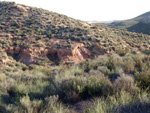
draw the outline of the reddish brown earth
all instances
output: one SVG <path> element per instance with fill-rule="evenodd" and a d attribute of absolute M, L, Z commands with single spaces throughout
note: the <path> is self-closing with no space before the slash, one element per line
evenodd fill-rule
<path fill-rule="evenodd" d="M 27 65 L 32 64 L 36 64 L 38 59 L 36 58 L 43 57 L 41 58 L 53 57 L 56 62 L 64 61 L 62 62 L 66 63 L 70 63 L 71 62 L 78 63 L 84 60 L 84 59 L 91 58 L 91 52 L 83 45 L 85 44 L 75 42 L 71 42 L 71 47 L 65 47 L 69 45 L 68 44 L 67 41 L 64 40 L 52 39 L 48 42 L 51 43 L 51 47 L 34 47 L 27 49 L 22 48 L 18 47 L 11 47 L 4 51 L 11 53 L 12 55 L 14 54 L 18 54 L 19 58 L 18 61 L 23 63 Z M 57 45 L 61 43 L 63 46 L 58 48 Z"/>

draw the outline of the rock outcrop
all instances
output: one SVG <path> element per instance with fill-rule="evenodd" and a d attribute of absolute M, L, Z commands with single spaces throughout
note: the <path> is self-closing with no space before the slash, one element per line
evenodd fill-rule
<path fill-rule="evenodd" d="M 65 63 L 69 63 L 71 62 L 78 63 L 84 60 L 84 59 L 91 58 L 91 52 L 83 45 L 85 44 L 73 42 L 72 43 L 70 48 L 66 48 L 67 44 L 66 41 L 62 40 L 51 40 L 52 44 L 53 43 L 52 47 L 48 48 L 49 47 L 33 47 L 29 49 L 26 49 L 18 47 L 11 47 L 8 49 L 4 51 L 6 51 L 13 55 L 17 55 L 18 61 L 23 63 L 27 65 L 33 64 L 37 64 L 38 60 L 39 57 L 44 58 L 52 58 L 57 62 L 63 61 Z M 58 49 L 57 44 L 61 42 L 59 41 L 64 42 L 62 47 L 61 48 L 59 47 Z M 58 43 L 55 43 L 56 42 Z"/>
<path fill-rule="evenodd" d="M 15 6 L 17 10 L 21 12 L 26 12 L 29 8 L 25 6 L 17 4 L 14 4 L 14 8 Z"/>
<path fill-rule="evenodd" d="M 85 48 L 83 44 L 77 44 L 74 48 L 70 49 L 59 49 L 53 48 L 49 50 L 48 51 L 47 56 L 49 56 L 49 55 L 53 57 L 57 60 L 60 61 L 64 61 L 66 63 L 71 62 L 80 63 L 78 62 L 85 60 L 83 59 L 91 58 L 91 54 L 89 50 L 86 48 Z"/>

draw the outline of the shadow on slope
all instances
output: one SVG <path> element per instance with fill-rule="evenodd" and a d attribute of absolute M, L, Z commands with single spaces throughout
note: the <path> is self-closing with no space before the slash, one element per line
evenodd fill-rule
<path fill-rule="evenodd" d="M 142 33 L 150 35 L 150 24 L 146 24 L 141 22 L 139 23 L 127 28 L 128 31 L 133 32 Z"/>
<path fill-rule="evenodd" d="M 150 113 L 150 103 L 143 102 L 139 102 L 131 105 L 121 106 L 114 111 L 114 113 Z"/>

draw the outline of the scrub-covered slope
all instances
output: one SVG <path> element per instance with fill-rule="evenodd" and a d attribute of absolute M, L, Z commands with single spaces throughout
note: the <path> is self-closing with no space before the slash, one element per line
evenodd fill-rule
<path fill-rule="evenodd" d="M 141 33 L 150 35 L 150 29 L 149 31 L 150 27 L 150 12 L 147 12 L 143 14 L 131 19 L 119 21 L 115 21 L 111 23 L 105 23 L 107 24 L 103 23 L 96 23 L 99 24 L 102 26 L 106 26 L 112 28 L 122 29 L 126 29 L 131 32 Z"/>
<path fill-rule="evenodd" d="M 145 113 L 149 112 L 150 104 L 149 88 L 150 84 L 150 49 L 150 36 L 136 33 L 131 33 L 124 30 L 119 30 L 108 28 L 102 28 L 98 26 L 91 25 L 81 21 L 73 19 L 69 17 L 41 9 L 20 5 L 10 2 L 0 2 L 0 112 L 5 113 L 110 113 L 131 112 L 133 113 L 138 112 Z"/>
<path fill-rule="evenodd" d="M 107 28 L 102 28 L 94 26 L 78 20 L 73 19 L 64 15 L 62 15 L 45 10 L 32 7 L 25 6 L 10 2 L 0 2 L 0 48 L 10 54 L 15 60 L 19 61 L 28 65 L 31 64 L 40 64 L 51 63 L 51 61 L 56 61 L 56 62 L 60 61 L 69 62 L 80 62 L 87 58 L 91 58 L 100 54 L 110 53 L 116 51 L 118 48 L 130 50 L 133 46 L 138 49 L 144 47 L 144 49 L 149 48 L 149 44 L 144 42 L 150 39 L 150 37 L 146 35 L 137 34 L 133 33 L 129 33 L 125 31 L 119 31 Z"/>

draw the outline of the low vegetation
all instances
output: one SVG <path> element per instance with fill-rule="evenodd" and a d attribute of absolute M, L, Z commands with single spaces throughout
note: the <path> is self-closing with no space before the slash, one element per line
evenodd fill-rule
<path fill-rule="evenodd" d="M 129 108 L 132 113 L 137 112 L 137 106 L 142 113 L 148 112 L 150 110 L 148 106 L 150 106 L 149 88 L 150 84 L 149 80 L 150 76 L 149 72 L 150 64 L 150 57 L 144 54 L 139 53 L 135 54 L 131 53 L 127 53 L 126 55 L 122 56 L 116 54 L 109 56 L 102 55 L 92 60 L 87 60 L 79 64 L 74 64 L 66 65 L 60 64 L 59 66 L 51 67 L 46 67 L 34 65 L 31 65 L 28 67 L 20 63 L 14 61 L 14 67 L 10 66 L 3 67 L 3 70 L 1 70 L 0 83 L 0 89 L 1 91 L 0 96 L 1 108 L 1 112 L 27 112 L 31 113 L 36 112 L 44 112 L 69 113 L 71 109 L 72 104 L 85 100 L 92 99 L 92 104 L 89 103 L 82 112 L 86 112 L 93 113 L 93 112 L 100 113 L 112 113 L 121 112 L 126 113 Z"/>
<path fill-rule="evenodd" d="M 74 113 L 79 112 L 84 113 L 126 113 L 130 112 L 135 113 L 150 113 L 150 58 L 149 54 L 150 42 L 150 36 L 136 33 L 131 33 L 125 30 L 119 30 L 90 25 L 84 22 L 51 12 L 45 10 L 21 5 L 24 8 L 19 9 L 15 3 L 9 2 L 0 2 L 0 77 L 0 112 L 5 113 Z M 11 51 L 5 51 L 15 47 L 19 47 L 23 49 L 32 49 L 33 47 L 50 48 L 51 46 L 49 42 L 51 38 L 56 39 L 64 39 L 69 45 L 72 41 L 84 43 L 93 56 L 91 59 L 87 59 L 77 64 L 71 63 L 65 64 L 61 62 L 55 63 L 55 58 L 44 58 L 40 56 L 38 61 L 36 64 L 26 65 L 18 61 L 19 54 L 11 54 Z M 81 103 L 85 106 L 79 106 L 83 109 L 79 110 L 75 104 Z M 62 48 L 63 44 L 58 44 L 58 48 Z M 46 63 L 51 61 L 54 61 L 53 63 Z M 71 45 L 66 47 L 70 49 Z"/>

